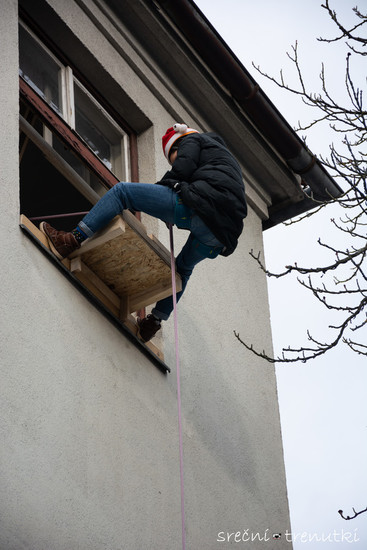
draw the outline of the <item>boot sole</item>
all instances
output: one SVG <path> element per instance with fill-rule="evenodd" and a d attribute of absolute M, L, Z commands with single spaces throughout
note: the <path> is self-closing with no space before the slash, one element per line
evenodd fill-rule
<path fill-rule="evenodd" d="M 150 342 L 150 339 L 148 340 L 143 339 L 143 338 L 140 332 L 140 329 L 138 328 L 137 334 L 136 334 L 139 339 L 144 343 L 148 342 L 149 340 Z"/>
<path fill-rule="evenodd" d="M 46 237 L 51 250 L 56 257 L 60 260 L 63 260 L 63 258 L 58 252 L 54 246 L 51 239 L 47 233 L 44 227 L 45 222 L 41 222 L 40 226 L 39 227 L 40 230 Z"/>

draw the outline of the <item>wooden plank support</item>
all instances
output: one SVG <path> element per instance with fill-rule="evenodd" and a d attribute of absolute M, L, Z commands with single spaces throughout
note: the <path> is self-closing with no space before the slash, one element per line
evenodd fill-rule
<path fill-rule="evenodd" d="M 49 249 L 48 241 L 45 235 L 24 215 L 22 213 L 20 216 L 20 225 L 26 226 L 28 230 L 31 231 L 34 236 L 40 241 L 42 245 Z"/>
<path fill-rule="evenodd" d="M 69 257 L 72 258 L 80 257 L 83 263 L 121 299 L 129 298 L 128 304 L 124 304 L 124 315 L 151 304 L 171 294 L 171 284 L 170 253 L 159 242 L 149 237 L 144 226 L 129 212 L 123 212 L 123 218 L 117 215 L 106 228 L 87 241 Z M 181 290 L 181 280 L 177 275 L 177 291 Z"/>
<path fill-rule="evenodd" d="M 124 318 L 129 314 L 153 303 L 170 295 L 172 291 L 170 266 L 167 262 L 168 251 L 163 249 L 163 245 L 151 238 L 140 228 L 138 233 L 126 224 L 121 216 L 116 216 L 108 226 L 94 237 L 88 240 L 67 259 L 63 260 L 64 264 L 86 284 L 88 278 L 91 285 L 99 295 L 103 294 L 118 317 L 122 314 Z M 31 223 L 26 216 L 21 215 L 21 223 L 29 228 L 39 241 L 48 248 L 48 242 L 44 234 Z M 176 274 L 177 292 L 182 288 L 180 275 Z M 134 218 L 135 225 L 143 225 Z M 124 301 L 122 308 L 120 300 Z"/>
<path fill-rule="evenodd" d="M 120 304 L 120 311 L 119 316 L 120 320 L 125 321 L 129 316 L 132 310 L 130 304 L 130 300 L 128 295 L 126 295 L 121 297 Z"/>
<path fill-rule="evenodd" d="M 93 237 L 83 242 L 80 248 L 73 252 L 70 256 L 70 258 L 74 258 L 79 257 L 83 255 L 87 252 L 96 248 L 103 245 L 113 239 L 125 233 L 126 227 L 121 215 L 114 218 L 104 229 L 100 231 Z"/>
<path fill-rule="evenodd" d="M 120 298 L 115 294 L 82 262 L 80 256 L 71 260 L 70 265 L 70 271 L 109 309 L 115 316 L 119 317 L 120 309 Z"/>
<path fill-rule="evenodd" d="M 147 235 L 145 227 L 129 212 L 124 212 L 123 216 L 116 216 L 106 228 L 87 241 L 68 258 L 61 261 L 64 265 L 98 300 L 136 336 L 138 331 L 136 319 L 130 314 L 140 309 L 168 296 L 172 293 L 169 251 L 155 238 Z M 25 216 L 21 214 L 20 223 L 45 247 L 49 249 L 48 241 L 44 234 Z M 163 353 L 152 342 L 144 343 L 160 360 L 164 361 Z M 182 288 L 180 275 L 176 274 L 177 292 Z"/>
<path fill-rule="evenodd" d="M 143 292 L 130 296 L 131 311 L 136 311 L 146 306 L 146 305 L 154 303 L 171 295 L 172 293 L 172 287 L 166 285 L 158 284 L 151 287 L 147 290 Z M 180 275 L 176 275 L 176 287 L 177 291 L 180 291 L 182 287 Z"/>
<path fill-rule="evenodd" d="M 50 247 L 47 239 L 43 232 L 38 229 L 25 215 L 21 214 L 20 217 L 20 225 L 26 227 L 37 239 L 46 248 L 50 250 Z M 69 269 L 70 269 L 70 261 L 68 258 L 64 258 L 66 259 L 62 260 L 63 265 Z"/>

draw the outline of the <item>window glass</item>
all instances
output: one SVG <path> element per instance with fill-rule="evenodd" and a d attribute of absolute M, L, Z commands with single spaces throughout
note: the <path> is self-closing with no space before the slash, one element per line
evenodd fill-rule
<path fill-rule="evenodd" d="M 119 180 L 128 180 L 129 168 L 129 144 L 127 136 L 108 113 L 75 77 L 71 67 L 63 65 L 37 38 L 22 22 L 19 27 L 20 53 L 20 75 L 50 106 L 54 110 L 65 119 L 69 126 L 78 133 L 94 153 Z M 89 185 L 101 195 L 105 192 L 105 188 L 93 173 L 85 170 L 84 165 L 73 155 L 68 153 L 55 138 L 49 128 L 44 126 L 39 130 L 43 135 L 44 139 L 86 180 Z"/>
<path fill-rule="evenodd" d="M 76 171 L 93 190 L 101 196 L 102 196 L 106 193 L 107 189 L 100 181 L 94 173 L 90 171 L 84 163 L 74 154 L 54 135 L 52 137 L 52 143 L 53 147 L 58 154 Z"/>
<path fill-rule="evenodd" d="M 78 133 L 86 142 L 93 151 L 100 159 L 116 176 L 121 178 L 123 175 L 123 164 L 121 152 L 122 146 L 123 133 L 112 121 L 104 111 L 76 81 L 74 87 L 75 111 L 75 129 Z"/>
<path fill-rule="evenodd" d="M 62 115 L 62 97 L 61 74 L 61 67 L 20 24 L 19 30 L 20 52 L 20 74 L 27 83 L 34 88 L 41 97 L 55 110 Z"/>

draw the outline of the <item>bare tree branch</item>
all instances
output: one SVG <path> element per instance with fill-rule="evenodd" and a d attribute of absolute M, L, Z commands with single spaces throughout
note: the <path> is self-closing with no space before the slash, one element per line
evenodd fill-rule
<path fill-rule="evenodd" d="M 242 341 L 239 334 L 235 332 L 235 336 L 246 348 L 259 357 L 273 363 L 305 362 L 318 357 L 339 345 L 344 344 L 358 354 L 367 355 L 366 337 L 363 331 L 367 323 L 366 309 L 367 253 L 367 154 L 366 150 L 367 136 L 367 112 L 363 104 L 363 92 L 356 84 L 352 74 L 351 51 L 364 56 L 367 51 L 358 51 L 352 44 L 358 44 L 358 48 L 366 48 L 367 40 L 360 32 L 367 30 L 367 15 L 361 13 L 357 7 L 352 9 L 358 22 L 348 28 L 339 21 L 336 12 L 331 8 L 328 0 L 322 6 L 328 13 L 338 30 L 338 36 L 333 39 L 318 39 L 330 43 L 344 39 L 349 49 L 346 58 L 344 85 L 347 94 L 344 100 L 337 99 L 329 89 L 325 65 L 321 65 L 320 77 L 321 91 L 317 93 L 308 90 L 300 62 L 297 41 L 287 55 L 295 67 L 298 83 L 294 86 L 288 85 L 282 70 L 278 79 L 268 75 L 255 66 L 259 73 L 269 79 L 279 87 L 300 97 L 304 103 L 314 110 L 314 119 L 305 124 L 299 123 L 295 131 L 307 131 L 326 122 L 335 134 L 337 145 L 331 142 L 329 158 L 320 157 L 320 161 L 340 182 L 345 191 L 341 197 L 325 202 L 318 201 L 304 184 L 304 191 L 315 204 L 315 208 L 297 219 L 290 220 L 286 225 L 299 223 L 332 204 L 345 214 L 338 219 L 332 218 L 330 223 L 341 233 L 340 246 L 335 246 L 319 238 L 318 243 L 332 259 L 323 265 L 313 266 L 286 265 L 282 272 L 275 273 L 265 267 L 259 253 L 249 252 L 260 268 L 268 277 L 279 278 L 290 276 L 294 273 L 298 275 L 297 281 L 332 315 L 334 320 L 327 327 L 334 335 L 327 341 L 320 341 L 307 330 L 307 339 L 311 344 L 307 346 L 284 346 L 279 357 L 272 357 L 265 352 L 254 349 L 253 345 Z"/>
<path fill-rule="evenodd" d="M 356 6 L 353 10 L 357 17 L 361 19 L 361 21 L 350 29 L 348 30 L 342 25 L 338 19 L 335 11 L 330 8 L 329 4 L 329 0 L 326 0 L 325 4 L 322 4 L 321 7 L 327 10 L 331 18 L 337 26 L 341 32 L 341 35 L 333 39 L 329 39 L 319 38 L 318 40 L 330 43 L 338 41 L 344 38 L 361 43 L 363 47 L 367 44 L 367 40 L 365 38 L 358 35 L 356 36 L 352 34 L 359 28 L 359 33 L 361 27 L 366 24 L 367 20 L 367 16 L 362 14 Z M 363 52 L 355 50 L 350 44 L 347 45 L 356 53 L 363 55 L 367 55 L 367 52 Z"/>
<path fill-rule="evenodd" d="M 367 506 L 366 508 L 358 512 L 353 508 L 354 516 L 346 516 L 346 518 L 343 514 L 343 510 L 338 510 L 338 512 L 343 519 L 346 520 L 351 520 L 358 516 L 359 515 L 367 512 Z"/>

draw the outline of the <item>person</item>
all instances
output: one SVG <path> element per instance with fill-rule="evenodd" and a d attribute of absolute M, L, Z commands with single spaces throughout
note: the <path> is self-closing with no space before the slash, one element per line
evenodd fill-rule
<path fill-rule="evenodd" d="M 125 209 L 144 212 L 165 222 L 189 231 L 188 239 L 176 259 L 176 268 L 182 279 L 182 290 L 177 293 L 177 302 L 181 297 L 194 268 L 198 263 L 208 258 L 215 258 L 219 255 L 228 256 L 234 251 L 243 228 L 243 220 L 247 214 L 244 185 L 239 164 L 229 151 L 221 137 L 214 133 L 201 133 L 183 123 L 177 123 L 167 130 L 162 139 L 163 152 L 172 168 L 155 184 L 124 182 L 118 183 L 105 194 L 71 232 L 58 231 L 46 222 L 40 224 L 41 231 L 46 235 L 52 251 L 60 259 L 67 257 L 80 246 L 83 241 L 91 237 Z M 173 309 L 173 298 L 170 296 L 158 302 L 147 317 L 138 320 L 140 338 L 145 342 L 151 339 L 161 327 L 162 321 L 167 320 Z"/>

